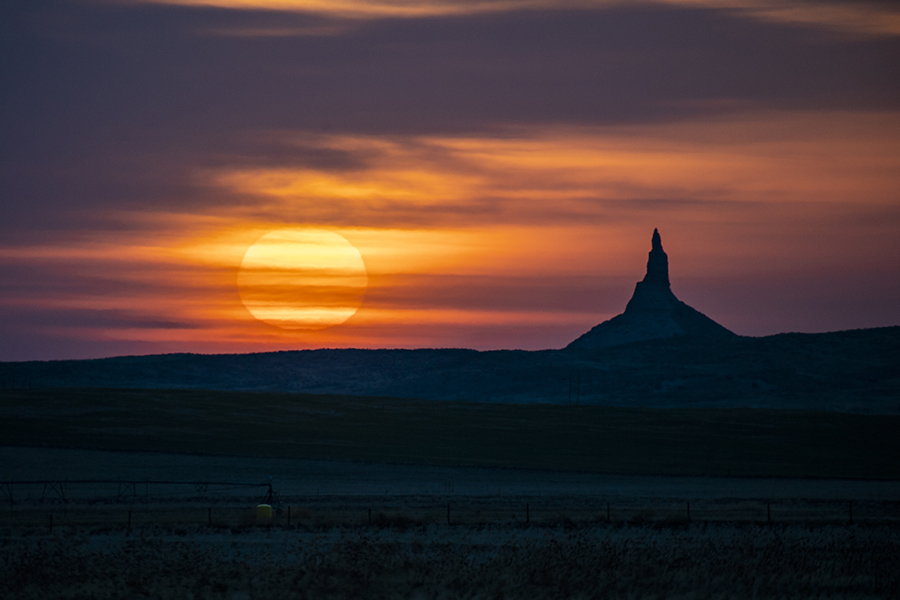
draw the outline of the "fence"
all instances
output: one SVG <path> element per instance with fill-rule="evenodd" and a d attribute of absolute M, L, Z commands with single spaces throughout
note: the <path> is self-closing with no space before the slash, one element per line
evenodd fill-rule
<path fill-rule="evenodd" d="M 297 527 L 403 527 L 438 524 L 481 526 L 496 525 L 574 526 L 595 523 L 642 523 L 675 524 L 700 521 L 764 523 L 795 522 L 900 522 L 900 501 L 808 498 L 775 499 L 755 498 L 604 498 L 597 496 L 499 496 L 404 495 L 388 496 L 292 496 L 279 498 L 269 483 L 219 482 L 90 480 L 71 481 L 34 481 L 0 481 L 7 509 L 4 521 L 9 526 L 40 527 L 76 526 L 122 528 L 153 526 L 179 527 L 196 526 L 241 528 L 260 524 Z M 271 519 L 257 519 L 256 506 L 261 503 L 272 504 L 276 509 Z"/>

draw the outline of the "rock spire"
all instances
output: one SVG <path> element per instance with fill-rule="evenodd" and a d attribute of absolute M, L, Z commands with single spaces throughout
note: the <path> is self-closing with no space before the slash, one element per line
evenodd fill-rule
<path fill-rule="evenodd" d="M 711 319 L 677 299 L 671 290 L 668 272 L 668 258 L 662 247 L 661 239 L 658 230 L 654 229 L 645 277 L 636 284 L 634 292 L 623 313 L 598 325 L 571 343 L 567 348 L 582 350 L 614 346 L 627 343 L 680 337 L 717 338 L 734 338 L 734 334 Z"/>
<path fill-rule="evenodd" d="M 668 273 L 668 258 L 662 247 L 661 238 L 657 228 L 654 230 L 651 242 L 652 247 L 648 257 L 647 270 L 643 282 L 650 282 L 670 285 Z"/>

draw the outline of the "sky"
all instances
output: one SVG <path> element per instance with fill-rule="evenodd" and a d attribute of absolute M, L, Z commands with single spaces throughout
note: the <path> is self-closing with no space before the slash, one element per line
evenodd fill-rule
<path fill-rule="evenodd" d="M 560 348 L 594 325 L 621 312 L 645 270 L 653 228 L 662 233 L 674 295 L 736 333 L 751 336 L 900 325 L 900 7 L 893 3 L 720 0 L 607 1 L 603 0 L 4 0 L 0 13 L 0 361 L 47 360 L 177 352 L 230 353 L 330 347 L 525 349 Z M 281 239 L 337 239 L 315 262 L 289 265 Z M 301 303 L 330 306 L 343 317 L 305 321 L 284 313 Z"/>

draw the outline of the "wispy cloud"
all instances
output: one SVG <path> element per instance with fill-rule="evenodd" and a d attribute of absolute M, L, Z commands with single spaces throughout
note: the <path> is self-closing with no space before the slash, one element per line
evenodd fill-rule
<path fill-rule="evenodd" d="M 493 137 L 306 136 L 303 143 L 320 145 L 327 151 L 368 156 L 366 167 L 340 171 L 308 167 L 226 167 L 198 172 L 199 181 L 228 193 L 257 199 L 250 210 L 281 214 L 287 218 L 349 226 L 361 224 L 408 227 L 428 224 L 565 223 L 621 217 L 630 201 L 634 210 L 689 210 L 692 202 L 700 210 L 726 210 L 728 205 L 741 202 L 894 205 L 900 144 L 891 133 L 900 123 L 893 113 L 756 113 L 676 124 L 597 128 L 546 127 L 512 128 Z"/>
<path fill-rule="evenodd" d="M 900 35 L 900 9 L 890 3 L 872 2 L 826 2 L 762 0 L 659 0 L 659 2 L 676 6 L 689 6 L 730 11 L 756 19 L 779 23 L 792 24 L 818 28 L 848 35 L 868 37 L 895 37 Z"/>
<path fill-rule="evenodd" d="M 210 6 L 232 9 L 308 12 L 349 19 L 412 18 L 455 16 L 529 10 L 588 10 L 640 4 L 669 6 L 725 11 L 739 18 L 747 18 L 817 28 L 848 35 L 871 37 L 894 37 L 900 35 L 900 9 L 888 3 L 872 2 L 811 2 L 807 0 L 648 0 L 628 3 L 623 0 L 326 0 L 139 0 L 148 3 L 194 6 Z M 328 28 L 261 28 L 256 30 L 256 35 L 266 36 L 281 35 L 322 35 L 328 33 Z M 242 35 L 254 35 L 254 31 L 246 28 Z"/>

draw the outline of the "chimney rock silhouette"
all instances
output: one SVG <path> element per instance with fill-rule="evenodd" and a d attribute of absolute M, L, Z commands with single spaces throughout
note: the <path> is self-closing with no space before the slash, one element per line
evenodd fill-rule
<path fill-rule="evenodd" d="M 668 275 L 668 258 L 662 247 L 661 238 L 656 228 L 654 230 L 651 242 L 652 246 L 647 265 L 647 272 L 642 282 L 648 282 L 661 283 L 670 286 Z"/>
<path fill-rule="evenodd" d="M 566 348 L 581 350 L 614 346 L 632 342 L 680 337 L 721 338 L 735 337 L 734 333 L 677 299 L 670 289 L 668 270 L 668 258 L 663 248 L 658 230 L 654 229 L 645 277 L 636 284 L 635 290 L 623 313 L 596 326 L 569 344 Z"/>

